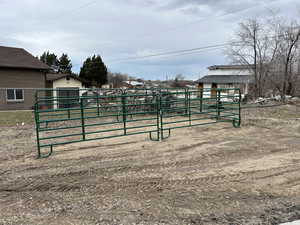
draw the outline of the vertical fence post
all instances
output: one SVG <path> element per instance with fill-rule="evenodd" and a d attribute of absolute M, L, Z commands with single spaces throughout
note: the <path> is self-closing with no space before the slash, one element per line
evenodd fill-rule
<path fill-rule="evenodd" d="M 221 95 L 220 97 L 221 91 L 219 90 L 217 90 L 217 94 L 216 99 L 217 103 L 216 101 L 217 113 L 217 120 L 221 119 L 220 118 L 220 109 Z"/>
<path fill-rule="evenodd" d="M 203 110 L 203 89 L 200 89 L 200 96 L 199 94 L 200 100 L 200 112 L 204 111 Z"/>
<path fill-rule="evenodd" d="M 98 118 L 100 114 L 99 107 L 99 94 L 97 91 L 97 112 Z"/>
<path fill-rule="evenodd" d="M 159 114 L 160 122 L 160 136 L 162 141 L 164 138 L 164 134 L 163 119 L 163 111 L 164 113 L 163 109 L 162 100 L 162 96 L 163 95 L 159 94 L 159 112 L 160 116 Z"/>
<path fill-rule="evenodd" d="M 39 90 L 36 91 L 34 97 L 35 95 L 35 104 L 36 102 L 35 106 L 35 108 L 38 101 L 38 94 Z"/>
<path fill-rule="evenodd" d="M 188 108 L 189 120 L 189 124 L 191 127 L 191 93 L 192 92 L 188 91 Z"/>
<path fill-rule="evenodd" d="M 161 110 L 160 103 L 159 99 L 160 99 L 158 94 L 157 93 L 155 97 L 156 101 L 156 105 L 157 119 L 157 139 L 160 140 L 160 135 L 161 131 L 160 128 L 161 130 L 160 123 L 160 114 Z"/>
<path fill-rule="evenodd" d="M 188 92 L 186 88 L 185 89 L 185 116 L 187 116 L 188 112 Z"/>
<path fill-rule="evenodd" d="M 239 90 L 239 105 L 238 103 L 239 111 L 239 125 L 241 125 L 241 91 L 239 88 L 238 92 Z"/>
<path fill-rule="evenodd" d="M 40 146 L 39 129 L 40 131 L 39 127 L 40 129 L 39 116 L 38 106 L 37 95 L 36 97 L 35 109 L 34 112 L 35 116 L 36 130 L 37 144 L 38 154 L 38 158 L 40 158 L 41 157 Z"/>
<path fill-rule="evenodd" d="M 82 97 L 80 97 L 80 104 L 81 114 L 81 118 L 82 134 L 82 140 L 84 141 L 86 140 L 85 131 L 85 124 L 84 113 L 84 109 Z"/>
<path fill-rule="evenodd" d="M 128 134 L 127 133 L 126 126 L 126 119 L 127 115 L 126 110 L 126 97 L 125 93 L 122 93 L 121 101 L 122 103 L 122 111 L 123 121 L 124 135 Z"/>
<path fill-rule="evenodd" d="M 68 109 L 67 111 L 68 115 L 68 119 L 70 119 L 70 111 L 71 103 L 73 99 L 74 98 L 70 98 L 70 94 L 69 92 L 65 98 L 67 98 L 67 103 L 68 101 L 67 105 Z"/>

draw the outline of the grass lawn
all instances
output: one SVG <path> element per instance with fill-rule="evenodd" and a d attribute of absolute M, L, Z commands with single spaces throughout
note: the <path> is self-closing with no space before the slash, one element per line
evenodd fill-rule
<path fill-rule="evenodd" d="M 9 126 L 17 126 L 15 125 L 20 124 L 23 122 L 28 125 L 29 124 L 34 124 L 34 113 L 31 111 L 15 111 L 7 112 L 9 111 L 1 112 L 0 110 L 0 127 Z"/>
<path fill-rule="evenodd" d="M 5 127 L 9 126 L 10 127 L 18 125 L 16 124 L 22 124 L 24 121 L 25 125 L 31 124 L 34 125 L 35 121 L 34 116 L 34 112 L 32 111 L 9 111 L 1 112 L 0 110 L 0 127 Z M 65 111 L 51 112 L 42 114 L 41 112 L 40 117 L 41 120 L 56 119 L 67 119 L 68 117 L 68 111 L 66 110 Z M 86 110 L 85 111 L 85 116 L 96 116 L 98 112 L 94 109 L 88 109 Z M 71 118 L 81 117 L 80 116 L 80 110 L 71 110 Z"/>

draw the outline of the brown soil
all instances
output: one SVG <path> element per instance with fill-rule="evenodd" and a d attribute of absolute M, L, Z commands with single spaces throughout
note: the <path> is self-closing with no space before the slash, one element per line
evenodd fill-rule
<path fill-rule="evenodd" d="M 243 112 L 243 126 L 237 129 L 226 123 L 173 130 L 170 138 L 161 142 L 152 142 L 147 135 L 141 135 L 59 146 L 54 148 L 54 154 L 48 159 L 36 159 L 35 131 L 32 125 L 20 127 L 1 127 L 0 135 L 0 224 L 58 224 L 213 224 L 275 224 L 300 219 L 300 121 L 295 106 L 283 106 L 278 108 L 252 109 Z M 289 112 L 283 116 L 279 112 Z"/>

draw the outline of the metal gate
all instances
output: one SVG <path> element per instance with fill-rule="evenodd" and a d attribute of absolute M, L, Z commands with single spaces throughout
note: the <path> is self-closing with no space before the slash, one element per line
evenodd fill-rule
<path fill-rule="evenodd" d="M 61 108 L 71 108 L 77 106 L 79 102 L 79 88 L 58 88 L 57 93 L 59 97 L 58 100 L 58 107 Z M 73 96 L 74 100 L 73 102 L 68 101 L 68 99 L 66 99 Z M 75 100 L 76 97 L 76 102 Z"/>
<path fill-rule="evenodd" d="M 85 93 L 92 92 L 93 95 L 85 94 L 70 96 L 61 96 L 56 94 L 58 90 L 54 89 L 38 90 L 36 96 L 35 115 L 38 155 L 38 158 L 44 158 L 51 155 L 55 146 L 86 141 L 91 141 L 124 136 L 142 134 L 149 134 L 150 139 L 154 141 L 159 141 L 169 137 L 173 129 L 218 123 L 221 122 L 232 122 L 234 127 L 239 127 L 241 122 L 241 114 L 240 110 L 241 94 L 239 89 L 214 89 L 216 95 L 211 95 L 211 89 L 129 89 L 125 90 L 115 89 L 107 89 L 79 90 L 79 93 Z M 71 107 L 63 108 L 57 107 L 57 102 L 63 102 Z M 45 154 L 40 150 L 44 148 L 50 148 L 49 152 Z"/>

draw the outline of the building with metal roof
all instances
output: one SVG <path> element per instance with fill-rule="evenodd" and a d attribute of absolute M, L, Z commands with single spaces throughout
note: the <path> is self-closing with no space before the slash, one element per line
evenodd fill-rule
<path fill-rule="evenodd" d="M 206 75 L 197 81 L 199 88 L 207 89 L 208 88 L 213 90 L 209 93 L 204 93 L 206 97 L 208 97 L 216 94 L 214 89 L 219 88 L 240 88 L 241 92 L 243 96 L 249 93 L 250 87 L 254 80 L 254 71 L 253 73 L 254 65 L 216 65 L 208 67 L 208 71 Z"/>

